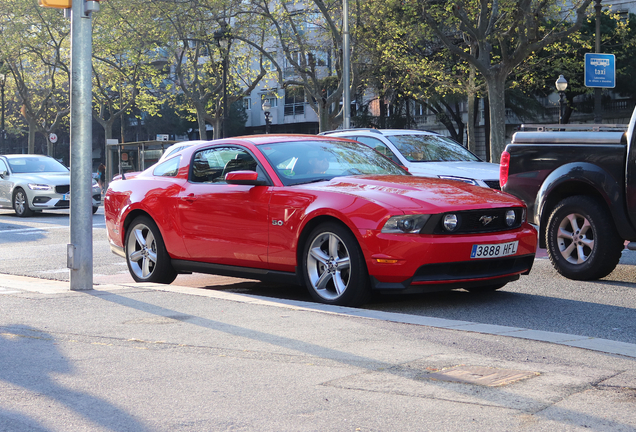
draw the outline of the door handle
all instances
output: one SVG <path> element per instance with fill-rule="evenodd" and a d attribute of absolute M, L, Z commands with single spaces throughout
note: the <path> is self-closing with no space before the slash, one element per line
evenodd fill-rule
<path fill-rule="evenodd" d="M 192 202 L 196 201 L 197 197 L 192 193 L 186 196 L 181 197 L 181 200 L 184 201 L 192 203 Z"/>

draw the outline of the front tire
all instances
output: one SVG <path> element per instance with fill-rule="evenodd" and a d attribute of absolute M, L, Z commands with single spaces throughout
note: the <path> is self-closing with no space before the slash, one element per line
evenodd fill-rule
<path fill-rule="evenodd" d="M 136 282 L 152 282 L 156 283 L 169 284 L 175 280 L 177 273 L 172 266 L 160 232 L 158 228 L 152 219 L 146 216 L 140 216 L 133 220 L 126 233 L 125 250 L 127 264 L 131 275 Z"/>
<path fill-rule="evenodd" d="M 324 223 L 315 228 L 310 234 L 304 247 L 303 254 L 302 270 L 305 283 L 312 298 L 319 302 L 328 304 L 352 306 L 359 306 L 368 300 L 370 292 L 368 272 L 362 252 L 353 234 L 344 227 L 335 223 Z"/>
<path fill-rule="evenodd" d="M 28 200 L 27 196 L 25 192 L 22 188 L 17 188 L 14 194 L 13 203 L 13 207 L 15 212 L 17 216 L 22 217 L 29 217 L 33 215 L 34 211 L 29 208 Z"/>
<path fill-rule="evenodd" d="M 549 258 L 556 270 L 565 277 L 575 280 L 594 280 L 606 276 L 614 270 L 620 259 L 624 244 L 612 222 L 612 218 L 607 209 L 591 198 L 586 196 L 572 196 L 561 201 L 555 208 L 549 218 L 546 236 L 547 249 Z"/>

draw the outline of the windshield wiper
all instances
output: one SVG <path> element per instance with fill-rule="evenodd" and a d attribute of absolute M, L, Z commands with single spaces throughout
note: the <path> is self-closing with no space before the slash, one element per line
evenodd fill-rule
<path fill-rule="evenodd" d="M 294 185 L 307 184 L 315 183 L 320 182 L 329 181 L 333 178 L 331 177 L 327 177 L 323 178 L 320 178 L 294 183 Z"/>

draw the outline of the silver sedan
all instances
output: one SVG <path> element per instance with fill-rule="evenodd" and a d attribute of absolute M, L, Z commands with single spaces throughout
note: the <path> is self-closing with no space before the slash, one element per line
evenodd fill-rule
<path fill-rule="evenodd" d="M 33 155 L 15 154 L 13 155 L 0 155 L 0 208 L 13 208 L 17 215 L 21 217 L 31 216 L 35 212 L 45 210 L 68 209 L 70 205 L 70 170 L 51 157 L 40 155 Z M 101 202 L 101 191 L 97 182 L 93 180 L 92 191 L 93 214 L 97 211 Z"/>

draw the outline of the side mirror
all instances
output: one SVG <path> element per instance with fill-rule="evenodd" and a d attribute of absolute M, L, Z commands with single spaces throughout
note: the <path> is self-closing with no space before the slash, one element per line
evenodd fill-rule
<path fill-rule="evenodd" d="M 229 172 L 225 176 L 225 180 L 227 184 L 246 185 L 251 185 L 256 186 L 261 185 L 265 185 L 268 183 L 263 180 L 258 180 L 258 174 L 256 171 L 241 170 Z"/>
<path fill-rule="evenodd" d="M 4 179 L 8 174 L 8 173 L 5 169 L 4 171 L 0 171 L 0 178 Z"/>

